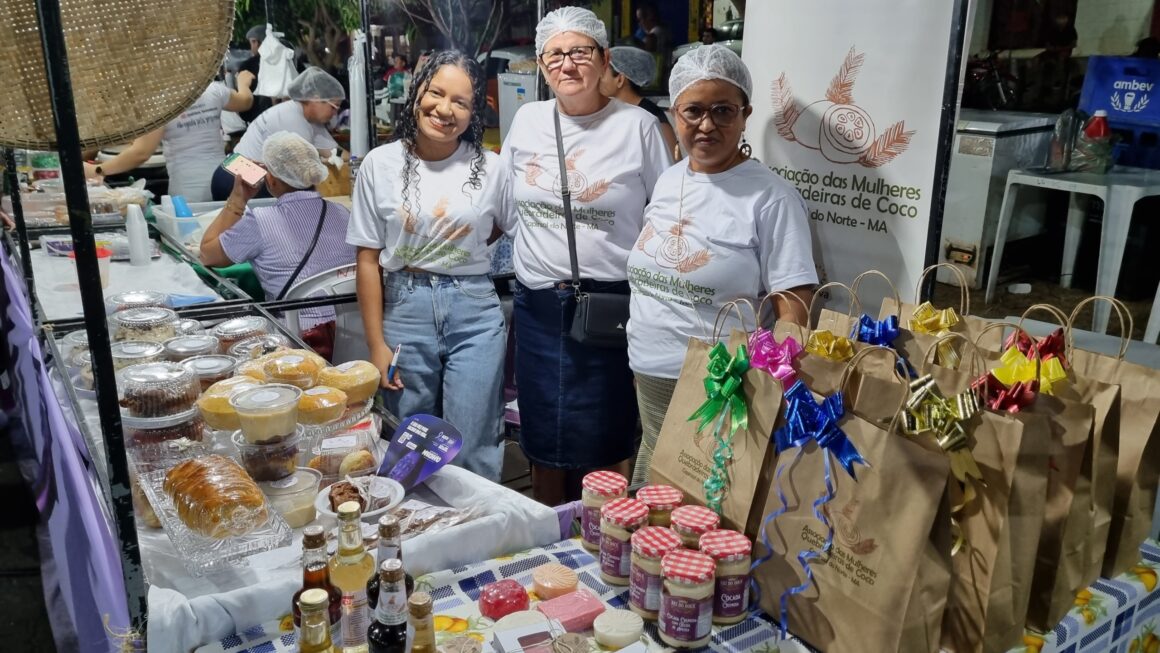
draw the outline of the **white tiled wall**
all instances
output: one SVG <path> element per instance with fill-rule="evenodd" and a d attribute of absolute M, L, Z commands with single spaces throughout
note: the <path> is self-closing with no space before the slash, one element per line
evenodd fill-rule
<path fill-rule="evenodd" d="M 1077 9 L 1076 26 L 1079 38 L 1075 55 L 1082 56 L 1099 54 L 1110 55 L 1131 54 L 1136 42 L 1149 34 L 1154 0 L 1079 0 Z"/>

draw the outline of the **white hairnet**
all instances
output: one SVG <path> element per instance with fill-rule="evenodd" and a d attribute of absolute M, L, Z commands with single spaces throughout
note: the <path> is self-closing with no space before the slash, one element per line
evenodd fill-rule
<path fill-rule="evenodd" d="M 571 6 L 566 6 L 549 13 L 539 22 L 536 28 L 535 47 L 537 56 L 543 53 L 546 43 L 555 36 L 563 32 L 569 31 L 585 35 L 591 38 L 602 48 L 608 48 L 608 39 L 605 25 L 594 13 L 587 9 Z"/>
<path fill-rule="evenodd" d="M 732 84 L 743 91 L 747 100 L 752 97 L 752 83 L 748 69 L 739 56 L 727 47 L 718 43 L 699 47 L 681 56 L 674 65 L 670 73 L 669 83 L 670 101 L 675 106 L 680 95 L 694 83 L 705 80 L 721 80 Z"/>
<path fill-rule="evenodd" d="M 290 82 L 287 88 L 287 94 L 291 99 L 300 101 L 346 99 L 345 93 L 339 81 L 335 78 L 318 67 L 309 67 Z"/>
<path fill-rule="evenodd" d="M 273 176 L 297 189 L 305 189 L 313 187 L 325 180 L 330 172 L 321 161 L 316 147 L 304 138 L 292 132 L 280 131 L 268 137 L 263 146 L 262 156 L 268 172 Z"/>
<path fill-rule="evenodd" d="M 656 62 L 652 54 L 639 48 L 628 46 L 617 46 L 611 48 L 611 65 L 615 72 L 625 75 L 630 81 L 639 87 L 644 87 L 651 83 L 655 75 L 656 69 Z"/>

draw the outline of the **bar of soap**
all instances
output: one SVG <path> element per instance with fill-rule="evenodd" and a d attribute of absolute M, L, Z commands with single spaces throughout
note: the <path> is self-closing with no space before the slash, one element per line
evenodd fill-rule
<path fill-rule="evenodd" d="M 626 647 L 640 640 L 644 626 L 642 617 L 634 612 L 621 609 L 608 609 L 596 617 L 593 624 L 596 641 L 603 646 L 616 649 Z"/>
<path fill-rule="evenodd" d="M 541 600 L 549 600 L 575 591 L 578 584 L 578 577 L 575 571 L 559 563 L 549 563 L 540 566 L 533 570 L 532 576 L 533 580 L 533 590 Z"/>
<path fill-rule="evenodd" d="M 486 585 L 481 591 L 478 603 L 481 615 L 494 620 L 498 620 L 512 613 L 527 610 L 529 606 L 529 599 L 525 588 L 516 581 L 511 579 L 504 579 Z"/>
<path fill-rule="evenodd" d="M 527 610 L 510 613 L 497 621 L 492 628 L 492 632 L 499 632 L 505 630 L 539 624 L 547 623 L 548 619 L 544 614 L 534 610 Z"/>
<path fill-rule="evenodd" d="M 600 599 L 586 589 L 578 590 L 538 604 L 536 608 L 550 619 L 558 621 L 566 632 L 578 632 L 590 629 L 596 617 L 606 610 L 606 606 Z"/>

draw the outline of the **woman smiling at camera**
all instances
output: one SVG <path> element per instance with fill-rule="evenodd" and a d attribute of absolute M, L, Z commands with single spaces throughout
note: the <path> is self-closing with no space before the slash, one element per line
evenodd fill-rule
<path fill-rule="evenodd" d="M 633 476 L 634 482 L 647 480 L 649 462 L 680 372 L 690 337 L 705 337 L 722 305 L 741 298 L 755 302 L 771 291 L 789 291 L 809 302 L 811 286 L 817 282 L 806 209 L 799 192 L 765 166 L 752 158 L 743 137 L 752 89 L 749 72 L 739 57 L 725 46 L 709 45 L 693 50 L 679 59 L 670 74 L 669 90 L 678 139 L 688 156 L 661 175 L 645 214 L 645 226 L 628 260 L 631 295 L 628 351 L 637 382 L 636 390 L 643 428 L 643 439 Z M 775 305 L 778 317 L 805 324 L 805 311 L 795 302 L 777 296 Z M 732 314 L 722 331 L 724 337 L 740 325 Z M 695 406 L 673 407 L 692 414 Z"/>
<path fill-rule="evenodd" d="M 401 419 L 422 412 L 443 417 L 463 433 L 463 447 L 455 463 L 498 483 L 502 461 L 502 387 L 507 335 L 498 297 L 489 275 L 488 239 L 494 230 L 505 178 L 497 173 L 497 155 L 482 149 L 485 86 L 479 66 L 458 51 L 442 51 L 434 53 L 414 79 L 397 130 L 400 139 L 370 151 L 361 166 L 355 188 L 347 243 L 357 246 L 357 292 L 372 362 L 382 371 L 388 409 Z M 400 347 L 399 359 L 394 361 L 394 346 Z M 386 374 L 395 361 L 395 375 Z"/>
<path fill-rule="evenodd" d="M 532 464 L 533 494 L 549 506 L 579 496 L 580 478 L 591 469 L 612 468 L 628 473 L 628 461 L 635 451 L 636 409 L 626 348 L 600 348 L 569 337 L 577 307 L 577 290 L 573 286 L 562 186 L 569 189 L 581 291 L 627 295 L 626 259 L 642 228 L 644 210 L 658 177 L 670 161 L 656 119 L 644 110 L 600 94 L 600 79 L 609 65 L 608 40 L 604 24 L 589 10 L 566 6 L 545 16 L 535 30 L 538 62 L 557 99 L 523 105 L 515 117 L 500 155 L 510 176 L 511 195 L 503 227 L 513 238 L 513 258 L 517 281 L 514 314 L 522 448 Z M 557 144 L 557 115 L 561 140 Z M 558 147 L 565 153 L 562 167 Z"/>

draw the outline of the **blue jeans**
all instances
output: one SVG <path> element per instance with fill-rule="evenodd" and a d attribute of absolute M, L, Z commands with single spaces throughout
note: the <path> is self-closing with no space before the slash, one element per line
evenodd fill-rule
<path fill-rule="evenodd" d="M 425 273 L 397 272 L 388 274 L 384 295 L 384 334 L 390 346 L 402 345 L 399 361 L 399 372 L 405 388 L 400 392 L 384 391 L 389 411 L 402 418 L 421 412 L 441 417 L 459 429 L 463 437 L 463 446 L 455 460 L 456 464 L 493 481 L 499 482 L 503 459 L 502 421 L 503 415 L 503 377 L 506 348 L 506 330 L 498 296 L 488 275 L 450 276 Z"/>

